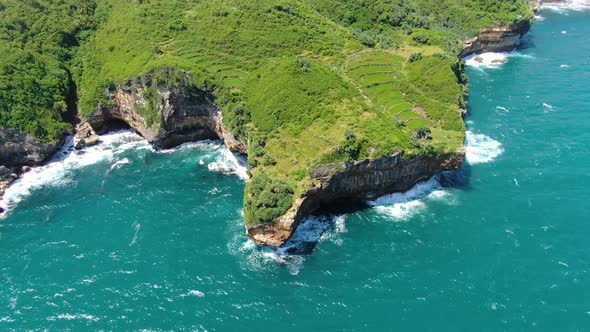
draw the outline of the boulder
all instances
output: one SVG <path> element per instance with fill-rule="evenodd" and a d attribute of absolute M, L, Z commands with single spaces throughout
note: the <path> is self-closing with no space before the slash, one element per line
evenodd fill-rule
<path fill-rule="evenodd" d="M 95 132 L 91 125 L 87 122 L 83 122 L 76 127 L 75 140 L 76 140 L 75 149 L 79 150 L 83 148 L 95 145 L 99 142 L 100 138 Z"/>

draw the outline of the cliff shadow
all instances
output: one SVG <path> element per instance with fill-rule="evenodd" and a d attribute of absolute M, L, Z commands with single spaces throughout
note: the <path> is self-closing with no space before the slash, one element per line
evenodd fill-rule
<path fill-rule="evenodd" d="M 442 172 L 427 180 L 418 182 L 411 188 L 406 191 L 394 193 L 382 196 L 374 201 L 370 201 L 358 199 L 344 199 L 338 200 L 329 204 L 322 204 L 319 209 L 302 221 L 293 235 L 284 245 L 275 249 L 278 254 L 285 255 L 307 255 L 312 253 L 315 248 L 320 242 L 324 233 L 338 231 L 342 216 L 370 209 L 377 205 L 386 204 L 398 204 L 425 199 L 430 193 L 441 188 L 451 189 L 455 188 L 466 191 L 472 189 L 470 180 L 472 171 L 471 165 L 464 163 L 460 169 L 456 170 Z M 384 202 L 377 202 L 382 199 Z"/>

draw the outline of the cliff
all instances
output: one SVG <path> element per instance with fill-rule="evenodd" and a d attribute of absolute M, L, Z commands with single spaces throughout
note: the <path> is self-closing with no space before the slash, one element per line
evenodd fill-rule
<path fill-rule="evenodd" d="M 295 200 L 294 206 L 274 224 L 264 224 L 246 227 L 249 237 L 259 244 L 274 246 L 279 246 L 285 243 L 295 231 L 303 218 L 317 210 L 334 204 L 340 201 L 354 200 L 359 201 L 372 199 L 385 194 L 407 190 L 420 181 L 425 180 L 445 170 L 454 170 L 460 168 L 464 160 L 464 152 L 426 156 L 404 157 L 401 153 L 375 160 L 365 160 L 353 163 L 334 164 L 317 167 L 312 172 L 314 187 Z"/>
<path fill-rule="evenodd" d="M 237 0 L 230 11 L 225 2 L 192 2 L 173 0 L 161 2 L 112 0 L 96 3 L 97 20 L 90 37 L 75 51 L 77 68 L 66 108 L 78 109 L 84 120 L 77 128 L 77 148 L 98 143 L 101 133 L 120 128 L 132 128 L 157 147 L 167 148 L 190 141 L 220 137 L 232 151 L 250 154 L 249 163 L 252 179 L 246 187 L 245 216 L 249 235 L 261 244 L 280 245 L 291 236 L 303 216 L 344 199 L 361 200 L 411 187 L 414 183 L 444 170 L 460 168 L 465 129 L 460 110 L 464 106 L 465 80 L 453 70 L 456 59 L 453 54 L 432 53 L 433 49 L 445 51 L 447 42 L 439 33 L 445 25 L 439 18 L 465 23 L 459 30 L 466 32 L 496 22 L 512 22 L 516 13 L 523 13 L 523 19 L 514 25 L 486 28 L 465 47 L 465 53 L 512 48 L 529 27 L 531 14 L 525 2 L 450 0 L 443 6 L 429 2 L 351 1 L 299 1 L 286 5 L 280 1 L 256 2 Z M 390 30 L 403 31 L 404 27 L 420 29 L 420 33 L 399 41 L 392 40 Z M 43 103 L 52 113 L 63 111 L 64 105 L 52 101 Z M 347 20 L 341 20 L 344 14 L 362 18 L 353 28 Z M 414 14 L 383 19 L 382 12 Z M 0 100 L 0 108 L 12 109 L 12 102 Z M 47 88 L 36 95 L 56 95 Z M 433 23 L 433 30 L 423 29 L 428 21 Z M 405 46 L 411 46 L 413 54 L 407 54 Z M 457 151 L 450 155 L 433 151 Z M 34 39 L 43 34 L 34 34 L 24 39 Z M 15 99 L 29 100 L 27 94 Z M 192 13 L 180 18 L 177 13 Z"/>
<path fill-rule="evenodd" d="M 90 128 L 86 127 L 77 138 L 90 137 L 95 132 L 99 134 L 115 129 L 129 127 L 137 132 L 153 145 L 163 148 L 170 148 L 186 142 L 208 139 L 222 139 L 231 151 L 239 153 L 246 153 L 244 144 L 235 139 L 223 124 L 220 111 L 213 101 L 214 97 L 211 92 L 199 89 L 190 83 L 188 79 L 180 81 L 174 84 L 165 83 L 161 84 L 156 83 L 151 74 L 146 74 L 140 78 L 128 81 L 123 85 L 111 85 L 105 93 L 106 102 L 101 102 L 98 107 L 86 120 Z"/>
<path fill-rule="evenodd" d="M 524 34 L 528 32 L 531 26 L 531 21 L 525 19 L 508 26 L 497 25 L 497 26 L 482 28 L 477 36 L 465 41 L 463 50 L 460 56 L 463 57 L 476 53 L 489 52 L 500 52 L 509 51 L 515 48 Z"/>

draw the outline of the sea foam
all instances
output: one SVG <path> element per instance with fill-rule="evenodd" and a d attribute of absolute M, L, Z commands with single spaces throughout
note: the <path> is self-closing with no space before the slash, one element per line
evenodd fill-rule
<path fill-rule="evenodd" d="M 479 69 L 495 68 L 499 68 L 510 61 L 510 59 L 514 58 L 518 58 L 533 59 L 534 57 L 530 55 L 517 52 L 487 52 L 485 53 L 477 54 L 473 54 L 464 58 L 465 63 L 467 66 Z"/>
<path fill-rule="evenodd" d="M 502 144 L 499 142 L 483 134 L 477 134 L 467 130 L 466 135 L 466 158 L 468 163 L 473 165 L 475 164 L 491 162 L 504 152 L 503 151 Z"/>
<path fill-rule="evenodd" d="M 76 181 L 73 176 L 75 170 L 102 162 L 111 163 L 108 173 L 132 162 L 128 158 L 122 157 L 123 153 L 129 150 L 147 150 L 152 153 L 165 154 L 195 149 L 212 151 L 206 157 L 215 158 L 207 166 L 210 171 L 228 174 L 235 174 L 244 180 L 248 179 L 246 161 L 239 156 L 233 154 L 224 146 L 214 144 L 210 141 L 205 141 L 183 144 L 175 148 L 157 151 L 144 139 L 136 133 L 132 131 L 125 130 L 101 135 L 99 144 L 79 150 L 74 150 L 75 142 L 73 137 L 67 137 L 64 144 L 47 164 L 37 167 L 26 173 L 9 187 L 0 201 L 0 205 L 6 212 L 0 218 L 4 217 L 21 202 L 31 195 L 33 191 L 48 186 L 66 186 Z"/>
<path fill-rule="evenodd" d="M 465 57 L 464 60 L 466 65 L 471 67 L 480 68 L 497 68 L 504 64 L 508 62 L 509 53 L 488 52 L 480 54 L 475 54 Z"/>
<path fill-rule="evenodd" d="M 590 0 L 565 0 L 567 1 L 551 2 L 544 2 L 541 9 L 546 9 L 560 12 L 564 12 L 568 10 L 575 10 L 577 11 L 590 9 Z"/>
<path fill-rule="evenodd" d="M 441 176 L 437 175 L 426 181 L 419 182 L 413 187 L 407 191 L 395 193 L 383 196 L 368 202 L 375 210 L 393 220 L 394 221 L 403 221 L 408 219 L 415 215 L 420 213 L 427 209 L 427 205 L 426 200 L 431 200 L 446 201 L 450 195 L 442 188 L 441 181 Z"/>
<path fill-rule="evenodd" d="M 121 152 L 131 148 L 139 149 L 143 148 L 147 149 L 151 148 L 148 143 L 138 135 L 130 131 L 120 131 L 101 136 L 99 144 L 79 151 L 74 149 L 74 141 L 73 137 L 67 137 L 65 143 L 54 156 L 46 165 L 34 168 L 12 184 L 6 191 L 0 203 L 0 207 L 8 211 L 12 209 L 22 201 L 31 195 L 32 191 L 49 185 L 54 186 L 66 186 L 72 182 L 72 170 L 95 164 L 102 161 L 113 161 L 113 157 Z M 115 162 L 112 167 L 115 168 L 122 164 Z"/>

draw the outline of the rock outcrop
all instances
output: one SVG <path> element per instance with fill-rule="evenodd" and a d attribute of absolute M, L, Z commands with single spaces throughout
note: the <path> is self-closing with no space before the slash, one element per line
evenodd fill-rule
<path fill-rule="evenodd" d="M 40 165 L 54 154 L 57 150 L 61 143 L 51 144 L 44 143 L 29 135 L 17 129 L 9 129 L 5 128 L 0 130 L 0 197 L 2 196 L 6 188 L 23 173 L 30 169 L 30 167 Z"/>
<path fill-rule="evenodd" d="M 0 129 L 0 164 L 9 167 L 36 166 L 41 164 L 57 150 L 61 142 L 54 144 L 43 143 L 30 135 L 23 132 L 17 129 Z"/>
<path fill-rule="evenodd" d="M 407 190 L 420 181 L 427 179 L 444 170 L 454 170 L 460 168 L 464 160 L 464 152 L 429 156 L 404 157 L 400 154 L 375 160 L 366 160 L 357 162 L 353 164 L 327 165 L 316 168 L 313 172 L 315 187 L 296 200 L 291 209 L 274 224 L 265 224 L 247 227 L 248 235 L 256 242 L 264 245 L 279 246 L 285 243 L 295 231 L 303 218 L 317 210 L 343 200 L 362 200 L 371 199 L 389 193 Z"/>
<path fill-rule="evenodd" d="M 542 1 L 540 0 L 526 0 L 527 3 L 530 9 L 534 12 L 538 12 L 541 8 Z"/>
<path fill-rule="evenodd" d="M 513 49 L 517 46 L 521 39 L 530 29 L 532 24 L 532 20 L 523 17 L 517 22 L 510 25 L 498 25 L 490 27 L 485 27 L 481 29 L 478 35 L 464 42 L 463 50 L 459 56 L 464 57 L 475 53 L 492 52 L 500 52 L 509 51 Z M 541 8 L 542 0 L 526 0 L 526 3 L 533 12 L 538 12 Z"/>
<path fill-rule="evenodd" d="M 110 102 L 101 104 L 86 120 L 98 134 L 104 133 L 122 126 L 127 126 L 136 131 L 152 144 L 162 148 L 170 148 L 186 142 L 208 139 L 222 139 L 231 151 L 242 153 L 247 153 L 244 144 L 234 138 L 232 134 L 227 130 L 222 121 L 220 109 L 214 104 L 214 97 L 211 92 L 199 89 L 186 80 L 169 87 L 164 84 L 158 85 L 150 75 L 145 75 L 141 78 L 133 81 L 128 81 L 124 86 L 112 86 L 106 94 Z"/>
<path fill-rule="evenodd" d="M 75 147 L 77 150 L 98 144 L 100 138 L 95 132 L 91 125 L 87 122 L 84 122 L 77 125 L 75 131 L 75 138 L 76 142 Z"/>
<path fill-rule="evenodd" d="M 531 26 L 531 21 L 524 19 L 509 26 L 498 25 L 492 27 L 482 28 L 477 36 L 469 40 L 465 41 L 461 57 L 464 57 L 475 53 L 492 52 L 500 52 L 509 51 L 515 48 L 524 34 L 528 32 Z"/>

